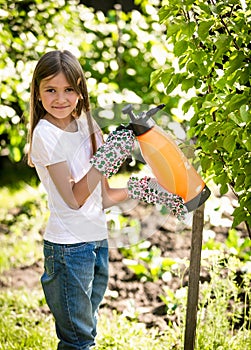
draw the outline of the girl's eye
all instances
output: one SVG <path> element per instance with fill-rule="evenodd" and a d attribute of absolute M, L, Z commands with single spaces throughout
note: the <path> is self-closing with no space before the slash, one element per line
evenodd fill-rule
<path fill-rule="evenodd" d="M 57 91 L 53 88 L 49 88 L 45 90 L 47 91 L 45 92 L 54 93 Z M 75 90 L 71 87 L 67 88 L 65 88 L 65 92 L 74 92 Z"/>

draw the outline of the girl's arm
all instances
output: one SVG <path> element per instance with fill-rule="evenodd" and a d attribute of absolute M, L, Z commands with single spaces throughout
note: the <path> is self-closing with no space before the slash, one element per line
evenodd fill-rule
<path fill-rule="evenodd" d="M 90 160 L 90 162 L 93 166 L 85 176 L 79 181 L 76 184 L 65 161 L 47 166 L 49 174 L 62 198 L 72 209 L 77 209 L 82 206 L 104 176 L 109 177 L 117 172 L 122 163 L 130 153 L 133 148 L 134 142 L 134 138 L 131 130 L 118 130 L 120 131 L 115 131 L 109 135 L 107 141 L 101 146 Z M 103 203 L 105 209 L 128 198 L 128 194 L 127 189 L 111 189 L 107 181 L 104 180 L 102 188 L 103 190 Z"/>
<path fill-rule="evenodd" d="M 103 204 L 103 208 L 105 209 L 124 201 L 128 199 L 128 189 L 126 188 L 110 188 L 109 184 L 106 178 L 103 178 L 102 183 L 102 188 Z"/>
<path fill-rule="evenodd" d="M 47 166 L 48 171 L 50 176 L 54 183 L 59 193 L 65 202 L 70 208 L 75 209 L 79 209 L 83 205 L 90 195 L 94 190 L 103 177 L 101 173 L 93 167 L 89 171 L 80 181 L 76 182 L 73 180 L 66 162 L 61 162 L 51 165 Z"/>

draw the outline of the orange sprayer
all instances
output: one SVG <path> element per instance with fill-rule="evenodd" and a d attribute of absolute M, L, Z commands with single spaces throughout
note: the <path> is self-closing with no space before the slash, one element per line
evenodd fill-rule
<path fill-rule="evenodd" d="M 162 129 L 158 127 L 151 117 L 166 105 L 161 105 L 146 112 L 140 113 L 138 117 L 134 115 L 131 104 L 127 106 L 123 108 L 122 112 L 130 116 L 131 122 L 128 126 L 134 133 L 139 143 L 142 155 L 147 164 L 149 165 L 154 175 L 157 179 L 160 185 L 170 192 L 178 195 L 183 198 L 188 211 L 193 211 L 205 202 L 209 197 L 211 192 L 205 184 L 200 176 L 171 137 Z"/>

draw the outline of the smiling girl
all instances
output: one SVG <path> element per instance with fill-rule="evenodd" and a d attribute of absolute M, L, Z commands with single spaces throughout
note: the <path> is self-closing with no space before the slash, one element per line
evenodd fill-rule
<path fill-rule="evenodd" d="M 83 71 L 77 59 L 68 51 L 53 51 L 45 54 L 38 62 L 34 71 L 31 88 L 30 113 L 30 139 L 29 164 L 35 167 L 39 177 L 47 192 L 50 215 L 44 235 L 44 271 L 41 280 L 47 303 L 55 319 L 56 330 L 59 340 L 58 349 L 87 349 L 95 345 L 96 327 L 98 308 L 106 290 L 108 278 L 108 252 L 107 229 L 104 209 L 128 198 L 128 192 L 127 188 L 115 189 L 110 188 L 106 179 L 101 172 L 89 162 L 98 150 L 103 156 L 102 164 L 106 162 L 106 151 L 111 150 L 112 142 L 105 148 L 106 144 L 103 144 L 101 132 L 91 115 L 90 106 L 86 83 Z M 118 154 L 120 165 L 126 156 L 124 150 L 128 153 L 133 142 L 131 133 L 123 131 L 126 141 L 126 147 L 121 147 L 122 156 Z M 116 140 L 116 146 L 121 145 L 123 140 L 120 138 Z"/>
<path fill-rule="evenodd" d="M 166 191 L 158 185 L 156 179 L 131 177 L 128 182 L 128 188 L 110 188 L 107 179 L 118 171 L 120 166 L 133 149 L 134 139 L 132 131 L 125 129 L 113 131 L 104 144 L 101 132 L 91 115 L 89 99 L 86 82 L 80 63 L 69 51 L 51 51 L 42 56 L 35 67 L 31 87 L 29 145 L 28 161 L 30 166 L 34 166 L 47 193 L 50 215 L 44 235 L 44 271 L 41 280 L 47 303 L 55 319 L 56 331 L 59 339 L 58 350 L 86 350 L 95 345 L 97 318 L 98 309 L 106 290 L 108 279 L 108 235 L 104 209 L 130 198 L 138 199 L 149 203 L 165 205 L 170 209 L 184 206 L 180 198 Z"/>

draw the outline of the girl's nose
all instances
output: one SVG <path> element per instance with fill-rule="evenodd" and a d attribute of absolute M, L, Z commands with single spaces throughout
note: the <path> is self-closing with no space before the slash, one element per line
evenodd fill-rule
<path fill-rule="evenodd" d="M 57 93 L 56 100 L 56 101 L 60 103 L 65 101 L 65 97 L 64 93 Z"/>

